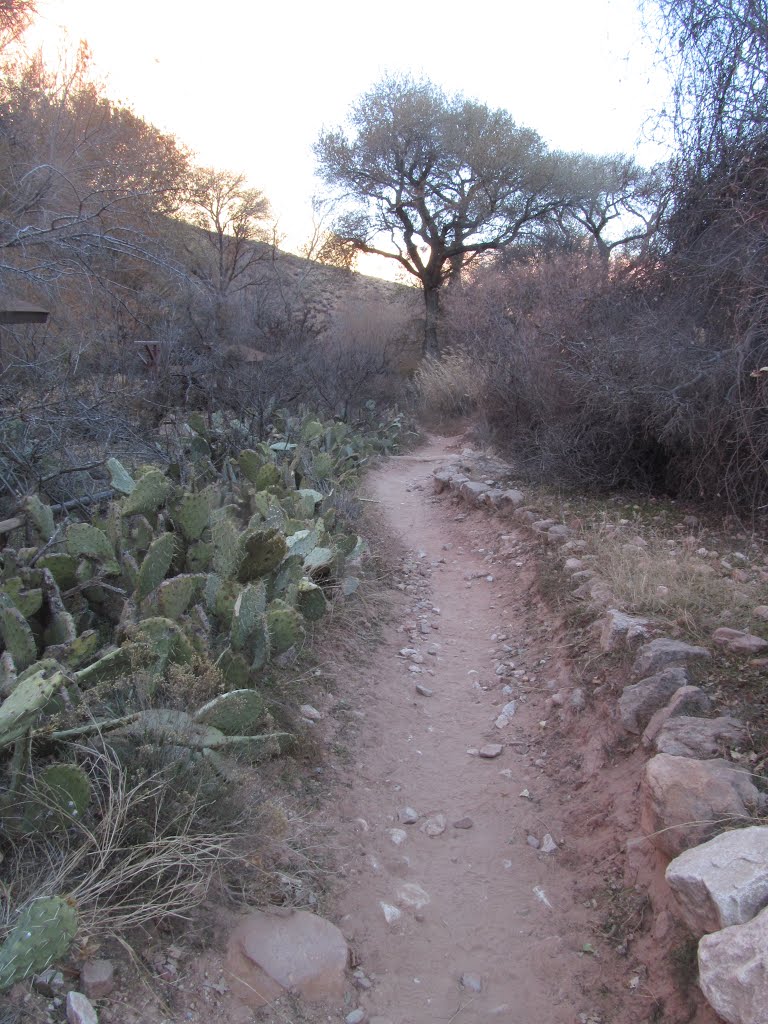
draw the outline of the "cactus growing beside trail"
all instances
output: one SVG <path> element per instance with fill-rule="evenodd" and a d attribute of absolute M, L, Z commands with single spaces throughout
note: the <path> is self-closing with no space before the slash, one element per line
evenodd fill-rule
<path fill-rule="evenodd" d="M 78 921 L 76 909 L 65 899 L 55 896 L 33 900 L 22 912 L 0 948 L 0 991 L 5 991 L 17 982 L 44 970 L 53 962 L 66 953 L 77 931 Z"/>

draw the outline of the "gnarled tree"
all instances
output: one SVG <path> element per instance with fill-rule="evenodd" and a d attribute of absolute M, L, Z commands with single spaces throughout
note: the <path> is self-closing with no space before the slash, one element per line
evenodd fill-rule
<path fill-rule="evenodd" d="M 425 302 L 425 353 L 438 353 L 439 289 L 477 255 L 514 243 L 553 206 L 554 161 L 536 131 L 516 125 L 510 114 L 458 95 L 449 95 L 428 81 L 388 75 L 354 103 L 347 127 L 323 132 L 315 146 L 321 177 L 335 192 L 340 214 L 334 226 L 335 236 L 362 251 L 393 259 L 421 284 Z"/>

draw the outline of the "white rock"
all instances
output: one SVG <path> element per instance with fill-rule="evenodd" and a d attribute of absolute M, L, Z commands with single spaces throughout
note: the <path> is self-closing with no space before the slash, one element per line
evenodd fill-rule
<path fill-rule="evenodd" d="M 429 817 L 420 827 L 420 831 L 431 837 L 435 837 L 441 835 L 445 830 L 447 824 L 447 820 L 444 814 L 440 813 Z"/>
<path fill-rule="evenodd" d="M 418 910 L 430 903 L 430 898 L 427 892 L 418 883 L 405 883 L 396 890 L 396 899 L 399 904 L 417 910 Z"/>
<path fill-rule="evenodd" d="M 479 749 L 479 755 L 481 758 L 492 759 L 498 757 L 503 751 L 503 746 L 500 744 L 487 744 Z"/>
<path fill-rule="evenodd" d="M 305 704 L 299 707 L 299 713 L 305 718 L 311 721 L 320 721 L 322 718 L 322 714 L 315 708 L 311 705 Z"/>
<path fill-rule="evenodd" d="M 718 1015 L 729 1024 L 764 1024 L 768 1018 L 766 1011 L 768 1004 L 768 908 L 747 923 L 730 927 L 705 936 L 700 940 L 698 950 L 699 984 L 705 997 Z"/>
<path fill-rule="evenodd" d="M 398 820 L 404 824 L 412 824 L 418 821 L 419 815 L 417 811 L 411 807 L 407 806 L 402 808 L 398 812 Z"/>
<path fill-rule="evenodd" d="M 387 834 L 392 842 L 398 846 L 407 840 L 407 833 L 404 829 L 391 828 L 387 830 Z"/>
<path fill-rule="evenodd" d="M 402 914 L 398 908 L 384 902 L 380 900 L 380 906 L 383 912 L 385 919 L 388 924 L 393 924 L 401 918 Z"/>
<path fill-rule="evenodd" d="M 367 1019 L 367 1015 L 364 1009 L 359 1008 L 346 1015 L 345 1020 L 345 1024 L 363 1024 Z"/>
<path fill-rule="evenodd" d="M 69 1024 L 98 1024 L 98 1017 L 95 1009 L 85 995 L 75 991 L 71 991 L 67 994 L 66 1005 L 66 1013 Z"/>
<path fill-rule="evenodd" d="M 666 880 L 674 892 L 683 917 L 688 927 L 697 938 L 704 934 L 747 922 L 768 905 L 768 826 L 752 826 L 722 833 L 709 841 L 686 851 L 672 861 L 666 869 Z"/>
<path fill-rule="evenodd" d="M 548 854 L 557 852 L 559 848 L 558 845 L 550 834 L 546 833 L 542 839 L 540 848 L 543 853 Z"/>

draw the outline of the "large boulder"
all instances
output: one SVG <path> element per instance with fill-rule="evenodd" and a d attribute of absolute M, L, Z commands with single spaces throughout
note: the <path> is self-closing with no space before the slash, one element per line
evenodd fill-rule
<path fill-rule="evenodd" d="M 446 469 L 439 469 L 434 472 L 433 481 L 434 493 L 438 494 L 449 488 L 453 477 L 452 472 Z"/>
<path fill-rule="evenodd" d="M 747 772 L 724 759 L 700 760 L 658 753 L 646 765 L 642 789 L 641 825 L 648 839 L 654 847 L 670 858 L 678 857 L 683 851 L 706 841 L 722 829 L 722 823 L 736 824 L 749 818 L 758 805 L 759 795 Z"/>
<path fill-rule="evenodd" d="M 649 750 L 653 745 L 657 736 L 666 723 L 671 719 L 683 715 L 707 714 L 711 707 L 711 701 L 707 694 L 698 686 L 683 686 L 675 692 L 669 702 L 662 708 L 655 712 L 645 729 L 642 736 L 642 746 Z"/>
<path fill-rule="evenodd" d="M 747 731 L 743 722 L 731 716 L 725 716 L 709 719 L 687 716 L 679 716 L 671 719 L 661 728 L 654 742 L 656 750 L 660 753 L 703 759 L 718 757 L 729 749 L 741 747 L 747 740 Z"/>
<path fill-rule="evenodd" d="M 705 936 L 700 940 L 698 949 L 699 981 L 702 992 L 717 1014 L 729 1024 L 765 1024 L 768 1018 L 768 908 L 747 923 L 733 926 Z"/>
<path fill-rule="evenodd" d="M 349 957 L 348 946 L 340 930 L 329 921 L 306 911 L 294 911 L 287 914 L 274 914 L 254 911 L 241 920 L 230 938 L 225 961 L 225 972 L 233 994 L 249 1007 L 258 1008 L 272 1001 L 288 990 L 296 990 L 305 999 L 311 1002 L 342 999 L 347 988 L 346 969 Z"/>
<path fill-rule="evenodd" d="M 697 939 L 704 934 L 749 921 L 768 905 L 768 826 L 753 826 L 724 832 L 707 842 L 684 852 L 669 864 L 666 871 L 666 879 L 675 894 L 683 919 Z"/>
<path fill-rule="evenodd" d="M 640 648 L 633 665 L 634 676 L 645 677 L 672 666 L 686 665 L 692 662 L 699 662 L 711 659 L 711 653 L 705 648 L 688 644 L 681 641 L 663 637 L 654 639 Z"/>
<path fill-rule="evenodd" d="M 619 716 L 624 729 L 632 733 L 641 733 L 655 712 L 662 708 L 677 691 L 689 683 L 688 671 L 683 667 L 672 667 L 663 670 L 636 683 L 624 688 L 618 704 Z"/>
<path fill-rule="evenodd" d="M 466 480 L 459 486 L 459 492 L 462 498 L 467 502 L 471 504 L 481 504 L 485 494 L 490 490 L 489 486 L 481 482 Z"/>

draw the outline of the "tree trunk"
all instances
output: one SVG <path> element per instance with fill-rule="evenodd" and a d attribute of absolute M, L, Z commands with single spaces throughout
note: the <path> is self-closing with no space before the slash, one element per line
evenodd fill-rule
<path fill-rule="evenodd" d="M 424 285 L 425 313 L 425 333 L 422 353 L 426 356 L 437 357 L 439 353 L 438 328 L 439 306 L 439 288 L 431 287 Z"/>

